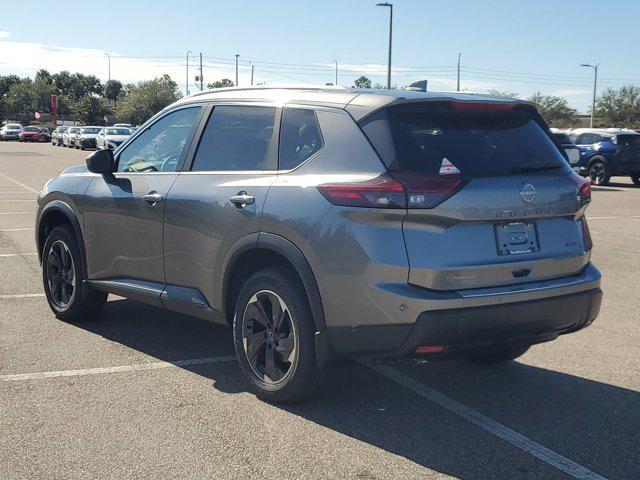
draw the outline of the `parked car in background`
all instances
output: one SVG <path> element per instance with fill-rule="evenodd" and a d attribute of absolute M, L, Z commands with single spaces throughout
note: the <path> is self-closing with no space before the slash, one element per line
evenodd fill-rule
<path fill-rule="evenodd" d="M 113 127 L 120 128 L 127 128 L 131 129 L 132 127 L 132 125 L 127 123 L 117 123 L 113 125 Z"/>
<path fill-rule="evenodd" d="M 237 358 L 248 380 L 261 398 L 276 402 L 300 401 L 314 394 L 326 368 L 345 359 L 369 356 L 441 360 L 459 357 L 482 364 L 512 361 L 532 346 L 587 327 L 597 317 L 601 303 L 600 274 L 590 260 L 592 245 L 585 214 L 590 198 L 590 183 L 572 171 L 534 106 L 524 101 L 481 95 L 393 90 L 375 91 L 308 85 L 305 89 L 260 87 L 213 90 L 185 97 L 157 114 L 115 151 L 98 149 L 86 159 L 86 166 L 71 167 L 46 183 L 38 198 L 36 237 L 46 298 L 56 316 L 65 321 L 82 321 L 98 315 L 110 293 L 232 326 Z"/>
<path fill-rule="evenodd" d="M 22 132 L 23 126 L 20 124 L 14 123 L 10 123 L 3 126 L 0 130 L 0 140 L 4 141 L 7 140 L 18 140 L 21 130 Z"/>
<path fill-rule="evenodd" d="M 63 146 L 68 147 L 74 147 L 75 143 L 75 138 L 81 127 L 75 126 L 71 127 L 69 127 L 63 134 L 62 139 L 63 137 Z"/>
<path fill-rule="evenodd" d="M 568 132 L 563 131 L 553 128 L 551 128 L 552 135 L 557 142 L 563 149 L 567 155 L 568 160 L 571 167 L 579 174 L 579 169 L 578 164 L 580 160 L 580 153 L 579 149 L 573 142 L 569 136 Z"/>
<path fill-rule="evenodd" d="M 63 135 L 69 127 L 63 126 L 58 126 L 53 132 L 51 136 L 51 143 L 56 146 L 62 146 L 62 139 Z"/>
<path fill-rule="evenodd" d="M 41 130 L 45 138 L 46 143 L 47 142 L 51 141 L 51 133 L 48 127 L 40 127 Z"/>
<path fill-rule="evenodd" d="M 83 150 L 89 148 L 96 148 L 96 137 L 103 127 L 95 126 L 86 126 L 81 128 L 76 137 L 74 144 L 75 148 Z"/>
<path fill-rule="evenodd" d="M 129 128 L 119 127 L 103 127 L 100 131 L 96 138 L 96 148 L 100 149 L 104 149 L 108 148 L 114 150 L 131 135 L 131 131 Z"/>
<path fill-rule="evenodd" d="M 36 126 L 27 126 L 20 132 L 19 137 L 19 142 L 43 142 L 48 141 L 43 130 L 42 127 Z"/>
<path fill-rule="evenodd" d="M 631 129 L 585 129 L 576 129 L 572 131 L 570 137 L 580 150 L 580 160 L 577 166 L 579 174 L 590 178 L 592 183 L 599 185 L 606 185 L 613 176 L 629 176 L 635 185 L 640 185 L 640 134 Z"/>

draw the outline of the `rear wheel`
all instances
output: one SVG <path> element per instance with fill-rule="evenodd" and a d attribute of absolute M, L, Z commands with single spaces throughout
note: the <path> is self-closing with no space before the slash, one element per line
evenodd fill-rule
<path fill-rule="evenodd" d="M 58 318 L 69 321 L 75 321 L 88 320 L 98 315 L 107 299 L 107 293 L 94 291 L 83 285 L 84 276 L 81 266 L 81 256 L 75 234 L 69 226 L 58 226 L 51 231 L 44 245 L 42 259 L 42 269 L 45 294 L 50 307 Z"/>
<path fill-rule="evenodd" d="M 607 165 L 602 161 L 597 161 L 593 162 L 590 166 L 588 175 L 590 179 L 592 184 L 597 185 L 604 185 L 608 184 L 610 180 L 610 176 Z"/>
<path fill-rule="evenodd" d="M 640 174 L 631 174 L 630 177 L 635 186 L 640 186 Z"/>
<path fill-rule="evenodd" d="M 307 298 L 301 285 L 294 278 L 294 272 L 285 268 L 270 268 L 258 272 L 249 278 L 239 294 L 236 306 L 233 324 L 234 340 L 237 357 L 242 368 L 259 397 L 269 402 L 290 403 L 302 401 L 311 397 L 317 392 L 322 376 L 315 357 L 315 327 Z"/>
<path fill-rule="evenodd" d="M 465 359 L 473 363 L 486 364 L 496 364 L 511 361 L 521 356 L 529 350 L 530 345 L 526 345 L 524 346 L 508 346 L 494 347 L 476 351 L 466 355 Z"/>

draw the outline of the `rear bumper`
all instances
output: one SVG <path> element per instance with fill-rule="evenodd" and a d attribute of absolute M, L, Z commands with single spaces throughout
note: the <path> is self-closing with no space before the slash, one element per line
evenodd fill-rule
<path fill-rule="evenodd" d="M 588 270 L 582 274 L 582 289 L 555 288 L 548 290 L 532 289 L 539 295 L 522 297 L 525 285 L 519 285 L 520 297 L 510 298 L 505 295 L 484 295 L 482 304 L 474 304 L 473 297 L 457 302 L 460 307 L 422 310 L 413 324 L 359 325 L 348 327 L 329 327 L 323 332 L 319 332 L 317 340 L 319 357 L 323 355 L 342 357 L 374 356 L 387 358 L 420 357 L 435 359 L 453 358 L 464 355 L 466 350 L 501 344 L 533 344 L 552 340 L 561 335 L 579 330 L 589 325 L 598 315 L 602 298 L 599 272 L 589 264 Z M 416 355 L 416 347 L 424 345 L 445 347 L 442 352 L 425 355 Z M 544 296 L 538 294 L 544 292 Z"/>

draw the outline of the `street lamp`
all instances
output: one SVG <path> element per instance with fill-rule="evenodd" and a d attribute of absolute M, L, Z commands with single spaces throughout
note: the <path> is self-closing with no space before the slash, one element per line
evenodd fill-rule
<path fill-rule="evenodd" d="M 580 67 L 585 67 L 592 68 L 594 71 L 593 95 L 592 100 L 592 105 L 590 121 L 590 128 L 593 128 L 594 120 L 595 108 L 596 96 L 597 84 L 597 80 L 598 68 L 600 64 L 599 63 L 594 65 L 588 64 L 581 64 Z"/>
<path fill-rule="evenodd" d="M 238 60 L 240 55 L 239 54 L 235 54 L 235 85 L 237 88 L 239 80 L 238 71 Z"/>
<path fill-rule="evenodd" d="M 377 3 L 376 6 L 386 7 L 390 7 L 389 26 L 388 62 L 387 81 L 387 89 L 391 90 L 391 72 L 392 50 L 392 35 L 393 13 L 393 4 L 386 2 L 382 3 Z"/>
<path fill-rule="evenodd" d="M 334 59 L 333 61 L 335 64 L 335 81 L 334 85 L 337 86 L 338 84 L 338 64 L 337 60 Z"/>
<path fill-rule="evenodd" d="M 190 95 L 189 94 L 189 54 L 194 53 L 191 51 L 187 51 L 186 56 L 186 87 L 185 85 L 186 96 Z"/>
<path fill-rule="evenodd" d="M 110 54 L 105 52 L 104 53 L 108 59 L 108 80 L 107 85 L 109 84 L 111 79 L 110 72 Z M 105 90 L 105 96 L 106 98 L 107 91 L 106 87 Z M 110 102 L 109 103 L 110 105 Z"/>

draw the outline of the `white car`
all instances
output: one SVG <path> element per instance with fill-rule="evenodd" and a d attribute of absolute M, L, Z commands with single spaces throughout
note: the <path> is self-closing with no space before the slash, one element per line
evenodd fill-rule
<path fill-rule="evenodd" d="M 126 128 L 131 129 L 132 127 L 132 125 L 127 123 L 117 123 L 113 125 L 113 127 L 118 128 Z"/>
<path fill-rule="evenodd" d="M 77 126 L 72 126 L 66 130 L 63 134 L 62 138 L 62 142 L 63 146 L 68 147 L 75 147 L 75 141 L 77 133 L 80 131 L 81 127 Z"/>
<path fill-rule="evenodd" d="M 131 129 L 124 127 L 116 127 L 115 125 L 112 127 L 103 127 L 98 134 L 96 138 L 96 149 L 109 149 L 113 150 L 126 140 L 131 134 Z"/>
<path fill-rule="evenodd" d="M 23 130 L 23 126 L 20 124 L 10 123 L 12 124 L 7 124 L 3 126 L 0 130 L 0 140 L 4 141 L 5 140 L 18 140 L 20 132 Z"/>

